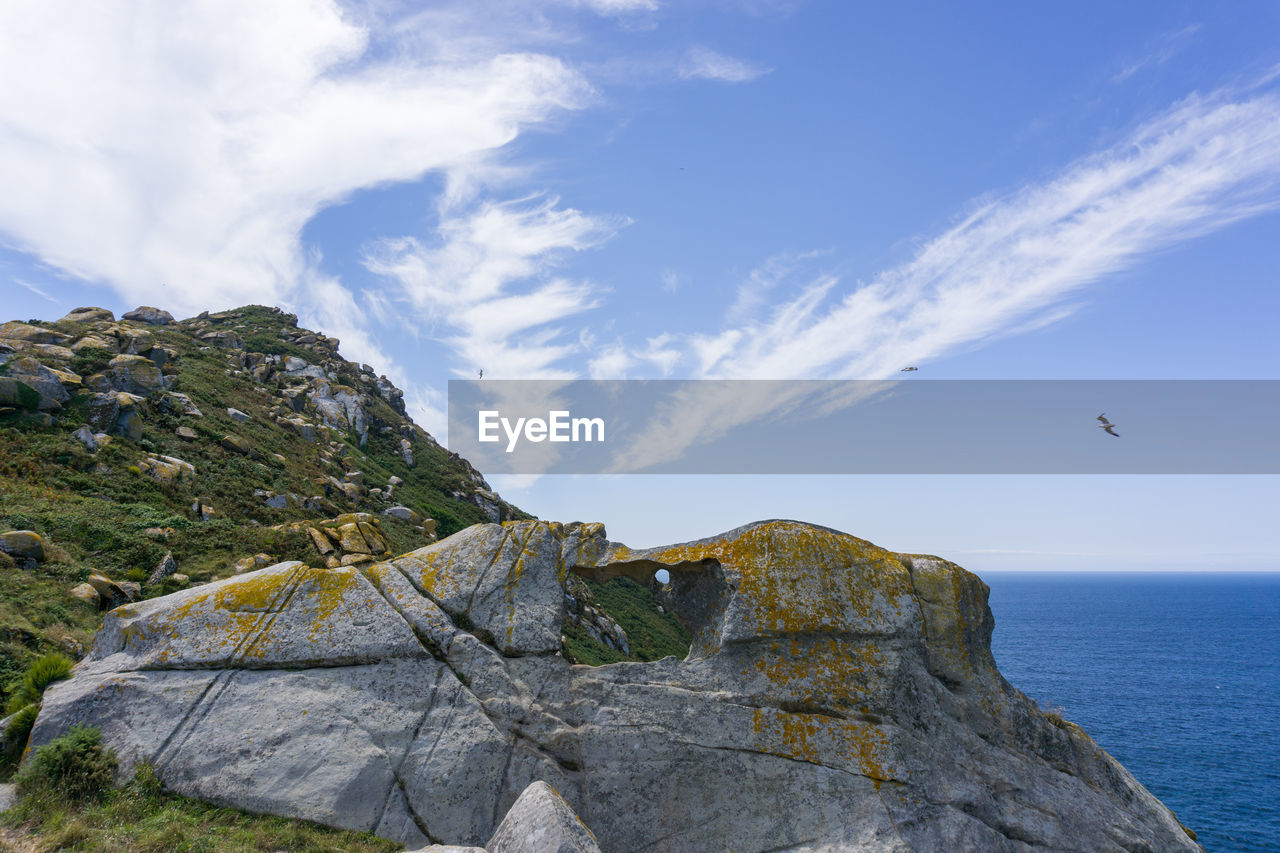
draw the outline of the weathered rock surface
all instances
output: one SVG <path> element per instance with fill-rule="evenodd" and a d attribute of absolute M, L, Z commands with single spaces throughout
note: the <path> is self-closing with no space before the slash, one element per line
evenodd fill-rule
<path fill-rule="evenodd" d="M 70 396 L 59 379 L 58 373 L 29 356 L 12 360 L 8 364 L 7 377 L 28 386 L 39 395 L 38 406 L 40 410 L 60 409 L 64 403 L 70 400 Z"/>
<path fill-rule="evenodd" d="M 140 306 L 132 311 L 125 313 L 123 319 L 155 325 L 169 325 L 174 323 L 174 319 L 169 312 L 152 306 Z"/>
<path fill-rule="evenodd" d="M 515 802 L 486 846 L 488 853 L 582 853 L 601 853 L 594 836 L 563 798 L 547 783 L 539 781 L 530 785 Z"/>
<path fill-rule="evenodd" d="M 412 846 L 502 844 L 501 820 L 533 782 L 546 782 L 609 851 L 895 851 L 978 850 L 1199 851 L 1168 810 L 1076 726 L 1051 719 L 1001 677 L 991 655 L 987 588 L 975 575 L 938 558 L 896 554 L 842 533 L 796 522 L 771 520 L 682 545 L 636 551 L 606 540 L 602 526 L 524 522 L 478 525 L 409 555 L 359 568 L 314 569 L 290 562 L 114 610 L 72 678 L 49 687 L 31 739 L 38 746 L 80 722 L 99 726 L 127 770 L 149 760 L 171 789 L 219 803 L 372 831 Z M 559 652 L 569 572 L 603 581 L 621 574 L 648 583 L 659 568 L 672 575 L 663 599 L 695 637 L 688 659 L 571 667 Z"/>

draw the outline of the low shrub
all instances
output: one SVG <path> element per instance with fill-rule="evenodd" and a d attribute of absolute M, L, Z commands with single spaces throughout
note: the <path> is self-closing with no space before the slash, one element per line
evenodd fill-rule
<path fill-rule="evenodd" d="M 113 787 L 115 771 L 118 765 L 114 751 L 102 746 L 100 729 L 76 725 L 65 734 L 36 749 L 32 756 L 13 778 L 18 792 L 22 797 L 52 798 L 72 802 L 100 799 Z"/>
<path fill-rule="evenodd" d="M 17 687 L 13 690 L 6 706 L 6 715 L 17 713 L 29 705 L 39 703 L 46 688 L 54 682 L 69 677 L 74 662 L 61 653 L 51 653 L 38 658 L 29 666 Z"/>

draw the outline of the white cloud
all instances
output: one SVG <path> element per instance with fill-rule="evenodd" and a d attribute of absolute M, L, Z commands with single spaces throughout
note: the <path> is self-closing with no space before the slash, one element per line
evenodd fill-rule
<path fill-rule="evenodd" d="M 843 293 L 837 278 L 817 273 L 801 283 L 795 296 L 763 304 L 776 280 L 777 262 L 770 262 L 750 280 L 740 299 L 754 317 L 716 333 L 694 337 L 689 345 L 704 375 L 723 378 L 878 377 L 891 375 L 904 364 L 918 364 L 961 346 L 1023 325 L 1032 329 L 1064 314 L 1063 298 L 1168 246 L 1278 206 L 1280 183 L 1280 98 L 1266 92 L 1232 98 L 1228 93 L 1188 99 L 1138 129 L 1120 144 L 1071 166 L 1054 179 L 981 204 L 961 222 L 924 244 L 911 260 Z"/>
<path fill-rule="evenodd" d="M 555 324 L 597 305 L 600 294 L 589 284 L 550 275 L 565 254 L 593 247 L 612 235 L 622 223 L 591 217 L 573 209 L 559 207 L 555 198 L 502 203 L 484 202 L 460 214 L 445 210 L 436 239 L 424 243 L 412 237 L 378 241 L 367 249 L 364 264 L 371 272 L 388 277 L 400 297 L 416 314 L 435 326 L 435 335 L 454 351 L 459 375 L 468 376 L 480 369 L 493 378 L 564 378 L 573 374 L 558 362 L 581 350 L 581 343 Z"/>
<path fill-rule="evenodd" d="M 665 269 L 660 273 L 661 287 L 665 292 L 674 294 L 678 291 L 681 283 L 679 274 L 675 270 Z"/>
<path fill-rule="evenodd" d="M 679 68 L 679 76 L 683 79 L 704 79 L 735 83 L 753 80 L 769 71 L 731 57 L 725 56 L 705 47 L 696 47 L 689 50 Z"/>
<path fill-rule="evenodd" d="M 1238 98 L 1221 93 L 1210 98 L 1192 97 L 1137 130 L 1124 142 L 1071 166 L 1054 179 L 982 204 L 955 226 L 923 244 L 912 259 L 841 295 L 839 278 L 824 273 L 806 277 L 788 298 L 766 302 L 784 277 L 795 277 L 800 268 L 786 259 L 773 258 L 748 277 L 729 316 L 739 321 L 717 333 L 694 336 L 685 343 L 700 377 L 738 379 L 882 378 L 894 376 L 903 365 L 920 364 L 969 343 L 1041 327 L 1070 313 L 1065 298 L 1165 247 L 1280 206 L 1280 98 L 1269 92 Z M 654 412 L 651 423 L 636 442 L 616 453 L 614 470 L 626 471 L 680 458 L 690 447 L 721 436 L 739 424 L 789 411 L 828 411 L 856 403 L 857 395 L 823 400 L 794 382 L 781 386 L 684 386 Z"/>
<path fill-rule="evenodd" d="M 60 301 L 35 285 L 28 282 L 23 279 L 14 277 L 12 281 L 30 292 L 48 301 L 56 304 Z"/>
<path fill-rule="evenodd" d="M 600 14 L 611 15 L 656 11 L 660 4 L 655 0 L 567 0 L 569 5 L 589 9 Z"/>
<path fill-rule="evenodd" d="M 1146 55 L 1135 61 L 1127 63 L 1111 80 L 1116 83 L 1123 82 L 1135 74 L 1146 69 L 1158 67 L 1166 63 L 1189 44 L 1192 38 L 1201 29 L 1201 25 L 1197 23 L 1161 35 L 1156 41 L 1155 47 Z"/>
<path fill-rule="evenodd" d="M 106 282 L 128 299 L 143 301 L 166 283 L 167 308 L 179 313 L 253 302 L 313 304 L 306 288 L 315 279 L 298 237 L 313 214 L 362 188 L 415 179 L 427 172 L 477 164 L 526 127 L 583 105 L 591 91 L 583 79 L 557 59 L 533 53 L 467 54 L 394 49 L 395 40 L 408 38 L 399 21 L 356 20 L 331 0 L 102 3 L 85 5 L 62 0 L 35 0 L 0 5 L 0 187 L 0 230 L 10 244 L 84 280 Z M 332 279 L 323 286 L 324 295 L 360 312 Z M 444 44 L 451 33 L 434 33 Z"/>

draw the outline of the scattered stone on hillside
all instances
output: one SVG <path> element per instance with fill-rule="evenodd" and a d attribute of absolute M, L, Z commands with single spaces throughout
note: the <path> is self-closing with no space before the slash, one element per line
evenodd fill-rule
<path fill-rule="evenodd" d="M 487 853 L 600 853 L 600 848 L 594 835 L 557 791 L 544 781 L 538 781 L 529 785 L 511 807 L 486 845 Z"/>
<path fill-rule="evenodd" d="M 199 437 L 198 433 L 192 428 L 187 426 L 178 426 L 175 431 L 176 436 L 186 441 L 190 441 L 197 440 Z"/>
<path fill-rule="evenodd" d="M 132 581 L 121 581 L 116 583 L 131 601 L 136 601 L 142 598 L 142 586 L 140 582 Z"/>
<path fill-rule="evenodd" d="M 37 344 L 64 346 L 71 342 L 71 337 L 57 331 L 16 321 L 11 321 L 0 324 L 0 339 L 12 345 L 22 342 Z"/>
<path fill-rule="evenodd" d="M 406 465 L 410 468 L 415 467 L 416 463 L 414 455 L 412 451 L 412 445 L 408 438 L 403 438 L 400 442 L 400 453 Z"/>
<path fill-rule="evenodd" d="M 397 505 L 382 510 L 382 515 L 391 517 L 414 524 L 419 524 L 422 518 L 422 514 L 408 507 Z"/>
<path fill-rule="evenodd" d="M 0 407 L 13 410 L 32 410 L 37 408 L 42 400 L 39 393 L 33 388 L 25 383 L 7 376 L 0 376 Z"/>
<path fill-rule="evenodd" d="M 304 440 L 312 443 L 316 442 L 318 437 L 315 425 L 300 417 L 293 418 L 280 418 L 276 420 L 277 425 L 284 427 L 296 435 Z"/>
<path fill-rule="evenodd" d="M 165 388 L 165 379 L 152 360 L 140 355 L 122 354 L 111 359 L 106 373 L 114 389 L 145 397 Z"/>
<path fill-rule="evenodd" d="M 173 527 L 149 527 L 144 530 L 144 535 L 155 541 L 164 541 L 175 535 L 176 531 Z"/>
<path fill-rule="evenodd" d="M 82 377 L 75 373 L 70 371 L 59 370 L 55 368 L 50 368 L 56 377 L 66 390 L 72 395 L 82 387 L 83 383 Z"/>
<path fill-rule="evenodd" d="M 151 331 L 123 326 L 116 326 L 109 330 L 117 340 L 119 351 L 126 354 L 141 355 L 145 356 L 154 363 L 154 359 L 150 359 L 150 354 L 155 346 L 155 338 Z"/>
<path fill-rule="evenodd" d="M 57 410 L 70 400 L 70 395 L 59 380 L 58 374 L 32 357 L 25 356 L 7 361 L 7 377 L 31 388 L 39 397 L 36 407 L 40 410 Z"/>
<path fill-rule="evenodd" d="M 100 602 L 99 595 L 96 589 L 91 585 L 87 583 L 82 583 L 69 590 L 69 594 L 73 597 L 97 607 Z"/>
<path fill-rule="evenodd" d="M 188 575 L 181 573 L 176 573 L 171 576 L 171 580 L 176 583 L 183 585 L 190 583 L 190 579 Z"/>
<path fill-rule="evenodd" d="M 141 438 L 143 421 L 140 407 L 144 399 L 137 395 L 121 391 L 109 391 L 92 395 L 87 402 L 86 412 L 90 425 L 99 432 L 110 433 L 136 441 Z"/>
<path fill-rule="evenodd" d="M 368 420 L 361 395 L 354 389 L 347 386 L 333 384 L 325 380 L 313 380 L 312 387 L 307 393 L 307 398 L 313 406 L 322 423 L 332 429 L 345 430 L 349 428 L 357 434 L 361 446 L 366 445 L 368 433 Z"/>
<path fill-rule="evenodd" d="M 233 420 L 239 423 L 243 423 L 251 419 L 251 416 L 241 410 L 234 408 L 227 408 L 227 415 Z"/>
<path fill-rule="evenodd" d="M 118 344 L 114 338 L 96 333 L 90 333 L 76 340 L 70 347 L 73 353 L 79 354 L 86 350 L 92 349 L 103 350 L 109 352 L 118 352 Z"/>
<path fill-rule="evenodd" d="M 220 445 L 225 449 L 243 455 L 249 455 L 252 451 L 252 445 L 245 439 L 239 436 L 233 435 L 227 435 L 221 440 Z"/>
<path fill-rule="evenodd" d="M 0 550 L 8 555 L 19 565 L 30 568 L 46 559 L 47 554 L 46 543 L 42 536 L 35 531 L 27 530 L 15 530 L 0 534 Z"/>
<path fill-rule="evenodd" d="M 99 446 L 94 433 L 88 425 L 83 425 L 73 433 L 73 437 L 83 445 L 90 453 L 97 452 Z"/>
<path fill-rule="evenodd" d="M 298 521 L 275 526 L 276 530 L 306 530 L 318 552 L 330 568 L 367 563 L 390 555 L 391 547 L 375 515 L 362 512 L 343 514 L 325 521 Z"/>
<path fill-rule="evenodd" d="M 59 322 L 88 322 L 101 321 L 114 322 L 115 318 L 113 312 L 99 307 L 77 307 L 62 318 Z"/>
<path fill-rule="evenodd" d="M 195 417 L 203 417 L 201 410 L 196 406 L 189 396 L 183 393 L 169 391 L 160 397 L 157 404 L 161 410 L 173 414 L 183 415 Z"/>
<path fill-rule="evenodd" d="M 154 325 L 170 325 L 175 322 L 173 316 L 167 311 L 150 306 L 141 306 L 122 315 L 122 319 Z"/>
<path fill-rule="evenodd" d="M 86 582 L 95 589 L 98 595 L 98 606 L 103 609 L 110 609 L 137 600 L 138 595 L 132 595 L 122 586 L 101 573 L 94 572 L 89 575 Z M 141 585 L 136 585 L 139 591 Z"/>
<path fill-rule="evenodd" d="M 213 507 L 202 500 L 198 499 L 191 504 L 190 511 L 197 521 L 211 521 L 219 515 Z"/>
<path fill-rule="evenodd" d="M 212 331 L 201 334 L 198 337 L 216 347 L 231 350 L 244 350 L 244 343 L 240 336 L 233 331 L 229 330 L 219 330 L 217 331 Z"/>
<path fill-rule="evenodd" d="M 233 566 L 233 574 L 239 574 L 267 567 L 273 563 L 274 558 L 264 553 L 260 553 L 237 560 Z"/>
<path fill-rule="evenodd" d="M 166 553 L 153 570 L 148 577 L 146 582 L 149 584 L 154 584 L 167 577 L 174 574 L 177 570 L 177 563 L 171 553 Z"/>
<path fill-rule="evenodd" d="M 396 487 L 400 485 L 404 482 L 401 478 L 393 474 L 388 480 L 388 485 L 391 487 Z"/>
<path fill-rule="evenodd" d="M 174 482 L 184 484 L 192 482 L 196 475 L 196 470 L 192 464 L 172 456 L 146 457 L 140 464 L 143 473 L 161 482 Z"/>
<path fill-rule="evenodd" d="M 599 607 L 589 587 L 580 579 L 571 575 L 566 580 L 565 595 L 566 611 L 565 622 L 576 624 L 597 642 L 615 650 L 626 656 L 631 657 L 630 640 L 624 628 L 612 617 Z"/>

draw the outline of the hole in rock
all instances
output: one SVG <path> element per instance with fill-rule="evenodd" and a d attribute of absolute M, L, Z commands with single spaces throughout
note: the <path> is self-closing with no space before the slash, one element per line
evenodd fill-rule
<path fill-rule="evenodd" d="M 574 566 L 566 584 L 567 608 L 562 630 L 566 654 L 573 662 L 594 665 L 611 663 L 651 661 L 670 656 L 685 659 L 709 655 L 715 626 L 720 622 L 729 595 L 720 564 L 713 559 L 666 564 L 640 559 L 598 567 Z"/>

